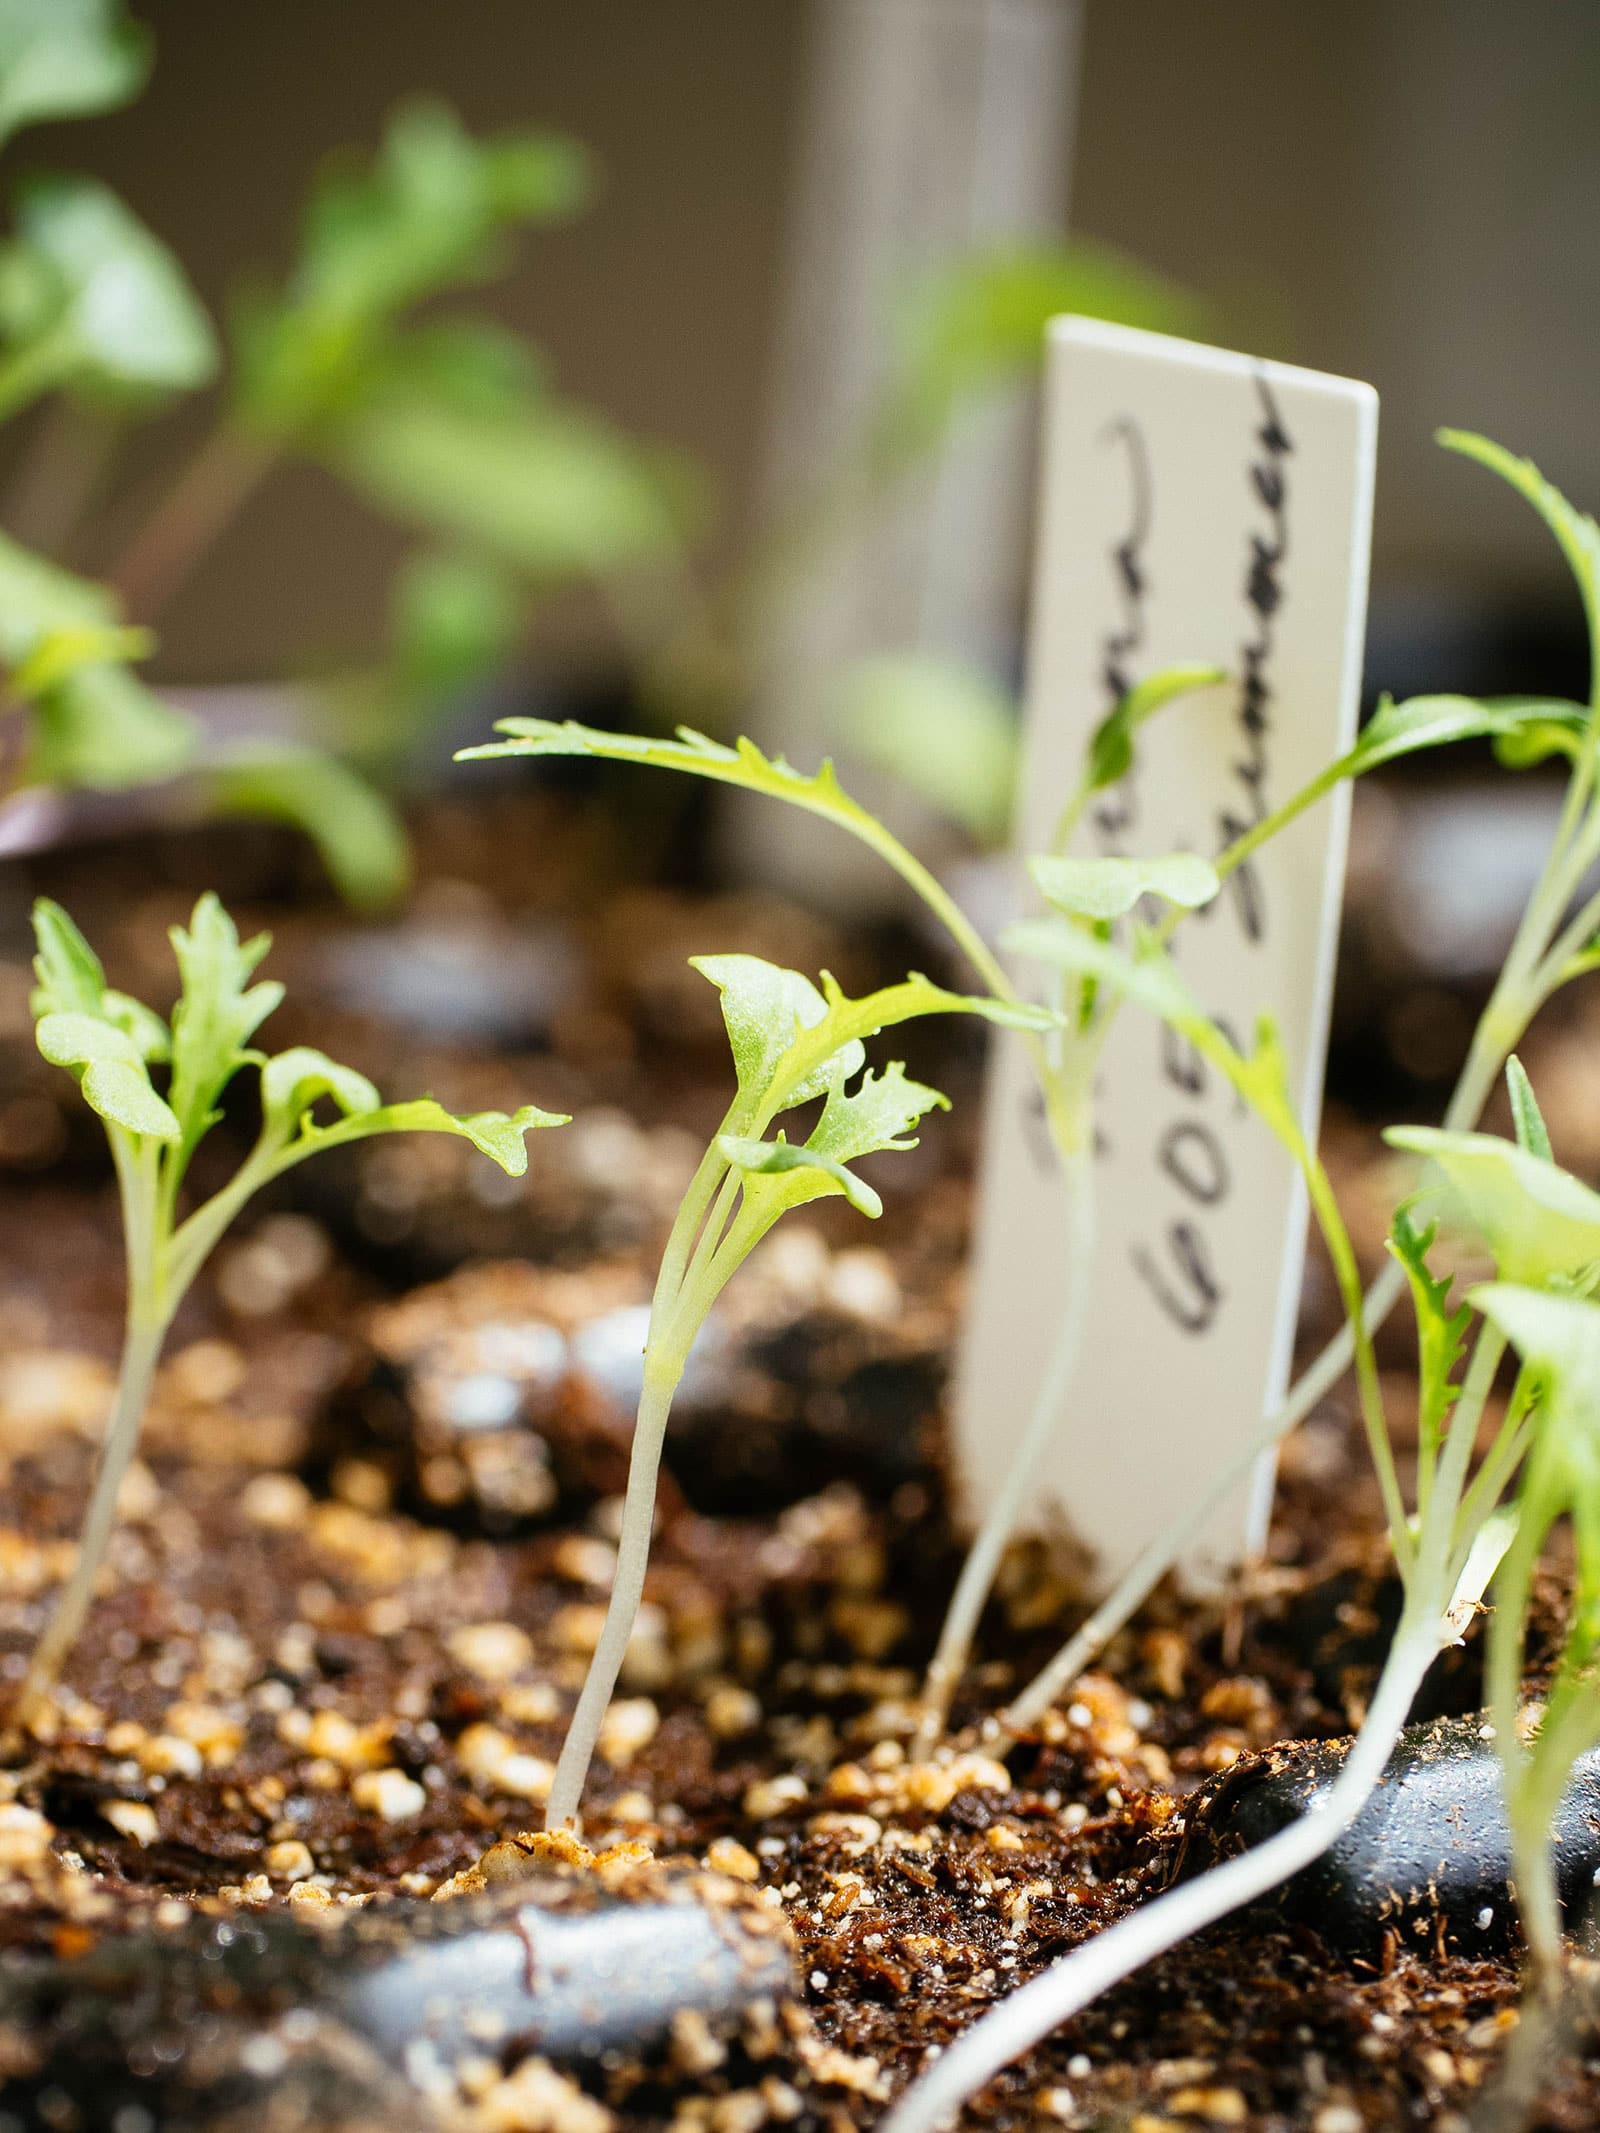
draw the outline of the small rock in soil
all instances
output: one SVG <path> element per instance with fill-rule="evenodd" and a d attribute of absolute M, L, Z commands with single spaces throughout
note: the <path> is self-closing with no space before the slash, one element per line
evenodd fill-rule
<path fill-rule="evenodd" d="M 1510 1848 L 1496 1749 L 1482 1714 L 1408 1727 L 1374 1793 L 1351 1826 L 1320 1859 L 1294 1877 L 1272 1900 L 1283 1913 L 1312 1924 L 1331 1945 L 1353 1953 L 1374 1953 L 1391 1936 L 1420 1954 L 1477 1957 L 1503 1954 L 1517 1942 L 1516 1907 L 1510 1884 Z M 1339 1773 L 1350 1743 L 1288 1744 L 1239 1762 L 1196 1796 L 1171 1879 L 1184 1880 L 1258 1845 L 1303 1815 Z M 1576 1924 L 1593 1898 L 1600 1867 L 1600 1750 L 1581 1757 L 1551 1828 L 1559 1885 L 1569 1925 Z"/>

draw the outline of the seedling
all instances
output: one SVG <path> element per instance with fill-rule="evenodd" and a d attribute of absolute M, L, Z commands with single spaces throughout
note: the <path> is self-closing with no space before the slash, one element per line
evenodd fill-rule
<path fill-rule="evenodd" d="M 914 974 L 901 983 L 851 1001 L 826 973 L 820 990 L 801 974 L 746 955 L 694 958 L 694 966 L 718 988 L 736 1074 L 736 1094 L 686 1190 L 664 1251 L 651 1309 L 614 1583 L 603 1630 L 561 1753 L 547 1808 L 547 1828 L 559 1829 L 575 1821 L 595 1744 L 638 1613 L 647 1564 L 661 1451 L 673 1398 L 694 1340 L 729 1278 L 786 1212 L 823 1197 L 840 1196 L 869 1219 L 882 1213 L 878 1193 L 850 1167 L 864 1156 L 916 1146 L 908 1132 L 930 1109 L 947 1107 L 939 1092 L 910 1080 L 898 1062 L 876 1074 L 865 1066 L 864 1042 L 892 1025 L 930 1014 L 964 1012 L 1036 1032 L 1050 1025 L 1050 1015 L 1022 1005 L 951 993 Z M 791 1141 L 776 1120 L 820 1098 L 821 1112 L 804 1140 Z"/>
<path fill-rule="evenodd" d="M 457 1116 L 430 1098 L 385 1105 L 367 1077 L 304 1046 L 269 1056 L 251 1046 L 254 1035 L 284 996 L 277 981 L 250 982 L 271 943 L 265 934 L 243 943 L 220 901 L 208 894 L 196 904 L 188 929 L 171 929 L 182 989 L 169 1026 L 147 1006 L 107 987 L 102 965 L 65 911 L 45 899 L 35 905 L 36 1038 L 43 1057 L 70 1072 L 106 1129 L 120 1192 L 127 1265 L 126 1329 L 117 1391 L 74 1567 L 30 1662 L 15 1713 L 24 1723 L 37 1708 L 83 1625 L 114 1521 L 117 1495 L 137 1443 L 154 1371 L 172 1318 L 224 1231 L 259 1189 L 314 1154 L 380 1134 L 428 1130 L 463 1136 L 513 1177 L 525 1174 L 527 1131 L 566 1122 L 533 1106 Z M 219 1100 L 245 1068 L 257 1073 L 261 1123 L 255 1144 L 233 1175 L 207 1199 L 180 1216 L 180 1197 L 194 1153 L 221 1116 Z M 335 1114 L 322 1123 L 315 1114 L 326 1103 Z M 165 1092 L 158 1090 L 151 1069 L 164 1072 Z"/>
<path fill-rule="evenodd" d="M 570 218 L 590 193 L 590 159 L 574 141 L 531 128 L 475 139 L 446 108 L 417 103 L 400 109 L 370 160 L 338 159 L 314 183 L 296 258 L 272 289 L 260 278 L 218 333 L 174 254 L 103 184 L 58 174 L 20 186 L 0 249 L 0 421 L 45 403 L 7 503 L 12 537 L 0 538 L 0 801 L 22 788 L 118 790 L 180 780 L 164 803 L 175 815 L 244 814 L 292 822 L 315 840 L 341 893 L 362 906 L 391 903 L 406 883 L 406 841 L 388 804 L 346 764 L 274 737 L 219 741 L 151 689 L 137 670 L 155 644 L 146 626 L 285 459 L 310 458 L 337 472 L 370 506 L 423 536 L 395 580 L 391 647 L 377 664 L 319 689 L 326 738 L 348 755 L 392 766 L 426 717 L 511 655 L 534 601 L 562 577 L 605 575 L 677 548 L 685 486 L 672 466 L 555 392 L 531 348 L 470 309 L 418 318 L 422 306 L 487 282 L 507 267 L 517 232 Z M 137 96 L 150 72 L 151 39 L 116 0 L 9 0 L 0 20 L 0 142 L 25 125 L 111 110 Z M 134 426 L 216 381 L 218 417 L 99 584 L 48 560 L 83 542 Z"/>

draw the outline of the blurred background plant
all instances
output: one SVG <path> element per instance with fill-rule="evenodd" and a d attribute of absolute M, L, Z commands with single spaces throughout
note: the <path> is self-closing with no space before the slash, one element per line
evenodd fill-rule
<path fill-rule="evenodd" d="M 578 583 L 599 592 L 624 684 L 653 719 L 727 727 L 757 693 L 772 621 L 818 554 L 849 545 L 973 402 L 1002 391 L 1037 365 L 1044 319 L 1067 308 L 1158 326 L 1193 325 L 1197 306 L 1099 246 L 998 246 L 908 279 L 895 304 L 881 379 L 843 446 L 777 507 L 724 568 L 705 564 L 710 484 L 688 455 L 639 441 L 563 392 L 532 341 L 460 300 L 506 276 L 525 237 L 573 221 L 594 197 L 595 169 L 577 141 L 538 128 L 472 135 L 444 104 L 414 100 L 395 111 L 375 152 L 334 155 L 316 176 L 288 271 L 245 279 L 217 329 L 173 253 L 102 182 L 83 176 L 30 176 L 11 187 L 12 227 L 0 256 L 0 416 L 28 425 L 3 501 L 7 532 L 0 550 L 0 654 L 8 677 L 4 793 L 16 795 L 161 787 L 163 814 L 244 813 L 293 822 L 312 836 L 342 893 L 361 906 L 392 902 L 406 879 L 404 840 L 389 800 L 442 717 L 513 671 L 550 596 Z M 358 661 L 293 653 L 294 696 L 245 708 L 245 734 L 175 703 L 137 671 L 156 647 L 150 629 L 275 474 L 296 460 L 328 472 L 405 538 L 390 580 L 386 644 Z M 877 655 L 828 678 L 845 729 L 870 732 L 880 760 L 927 765 L 934 795 L 987 841 L 1001 828 L 1010 778 L 1010 704 L 993 680 L 942 658 Z M 8 0 L 0 13 L 0 128 L 99 116 L 140 96 L 154 63 L 150 33 L 114 0 Z M 209 418 L 176 469 L 106 508 L 139 429 L 207 391 Z M 19 838 L 39 833 L 24 807 Z"/>

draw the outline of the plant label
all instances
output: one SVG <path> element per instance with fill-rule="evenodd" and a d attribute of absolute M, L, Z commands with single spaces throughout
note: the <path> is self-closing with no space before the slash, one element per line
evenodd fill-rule
<path fill-rule="evenodd" d="M 1081 853 L 1153 855 L 1186 848 L 1212 857 L 1353 743 L 1366 603 L 1377 403 L 1368 385 L 1070 317 L 1051 326 L 1018 837 L 1022 854 L 1045 850 L 1094 728 L 1133 683 L 1169 665 L 1216 665 L 1229 681 L 1165 707 L 1138 733 L 1134 769 L 1093 801 L 1072 847 Z M 1305 1194 L 1289 1156 L 1190 1049 L 1130 1002 L 1108 1035 L 1098 1087 L 1097 1226 L 1085 1344 L 1030 1517 L 1036 1528 L 1064 1522 L 1108 1584 L 1206 1488 L 1286 1391 L 1305 1245 Z M 998 1043 L 989 1092 L 970 1304 L 956 1396 L 958 1462 L 971 1511 L 980 1514 L 1027 1422 L 1062 1313 L 1066 1224 L 1059 1172 L 1021 1046 Z M 1247 1044 L 1260 1009 L 1277 1019 L 1308 1132 L 1319 1113 L 1349 806 L 1343 784 L 1233 875 L 1212 907 L 1185 920 L 1174 953 L 1190 988 L 1237 1041 Z M 1273 1480 L 1270 1458 L 1218 1516 L 1182 1565 L 1192 1583 L 1207 1584 L 1263 1543 Z"/>

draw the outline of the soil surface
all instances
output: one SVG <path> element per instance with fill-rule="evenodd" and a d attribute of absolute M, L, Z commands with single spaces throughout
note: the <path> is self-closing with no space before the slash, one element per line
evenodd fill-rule
<path fill-rule="evenodd" d="M 534 1828 L 613 1571 L 641 1318 L 666 1220 L 727 1095 L 715 997 L 685 956 L 744 948 L 858 986 L 931 956 L 926 943 L 847 939 L 778 901 L 626 884 L 606 820 L 586 805 L 508 789 L 475 818 L 441 810 L 423 825 L 424 879 L 407 919 L 370 932 L 303 890 L 271 837 L 111 849 L 41 867 L 0 922 L 0 1681 L 16 1681 L 71 1550 L 112 1385 L 124 1287 L 115 1200 L 93 1121 L 30 1046 L 23 919 L 34 886 L 63 895 L 126 990 L 170 998 L 165 931 L 208 880 L 278 937 L 269 970 L 290 986 L 270 1041 L 313 1041 L 403 1095 L 429 1090 L 458 1108 L 534 1100 L 579 1122 L 535 1141 L 529 1180 L 511 1184 L 458 1141 L 384 1143 L 299 1172 L 220 1248 L 171 1337 L 103 1591 L 58 1703 L 0 1774 L 0 1948 L 72 1957 L 132 1925 L 204 1912 L 316 1912 L 432 1895 L 499 1841 Z M 907 1064 L 956 1099 L 914 1152 L 875 1167 L 887 1214 L 872 1230 L 837 1205 L 791 1220 L 733 1285 L 679 1401 L 644 1612 L 587 1797 L 586 1841 L 708 1866 L 780 1913 L 795 1941 L 797 2006 L 724 2042 L 684 2031 L 663 2064 L 584 2076 L 481 2061 L 437 2108 L 450 2124 L 577 2133 L 670 2120 L 688 2133 L 868 2126 L 925 2061 L 1001 1996 L 1161 1885 L 1200 1784 L 1274 1742 L 1339 1737 L 1359 1722 L 1395 1602 L 1349 1406 L 1336 1395 L 1287 1448 L 1269 1556 L 1214 1606 L 1162 1592 L 1036 1733 L 999 1754 L 983 1725 L 1082 1614 L 1070 1548 L 1037 1540 L 1013 1550 L 943 1748 L 915 1745 L 917 1681 L 960 1556 L 948 1520 L 940 1399 L 960 1300 L 981 1049 L 967 1031 L 911 1032 Z M 1357 2129 L 1465 2123 L 1480 2106 L 1517 2019 L 1517 1972 L 1391 1941 L 1351 1955 L 1273 1912 L 1231 1921 L 1114 1993 L 986 2091 L 972 2117 L 992 2125 Z M 1374 1129 L 1335 1107 L 1328 1145 L 1361 1250 L 1376 1265 L 1386 1176 Z M 1600 2063 L 1580 2036 L 1552 2064 L 1536 2123 L 1578 2128 L 1600 2115 Z M 1579 1058 L 1592 1035 L 1572 1016 L 1533 1058 L 1562 1145 Z M 1474 1639 L 1430 1683 L 1431 1709 L 1465 1713 L 1480 1699 Z M 0 2075 L 37 2092 L 38 2040 L 0 2009 Z M 1325 1330 L 1327 1282 L 1313 1260 L 1302 1336 Z M 16 2124 L 89 2127 L 91 2119 L 34 2102 Z M 1405 1341 L 1383 1343 L 1402 1419 Z"/>

